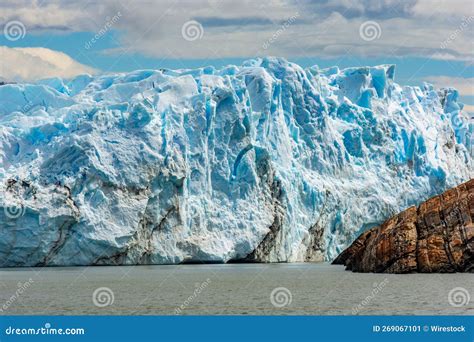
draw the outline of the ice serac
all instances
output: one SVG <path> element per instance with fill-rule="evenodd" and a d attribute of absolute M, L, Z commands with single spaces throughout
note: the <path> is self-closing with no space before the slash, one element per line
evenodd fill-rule
<path fill-rule="evenodd" d="M 123 264 L 250 261 L 263 262 L 282 262 L 331 260 L 360 233 L 380 223 L 391 215 L 473 177 L 471 141 L 474 126 L 464 116 L 455 89 L 434 90 L 432 86 L 404 87 L 394 83 L 394 66 L 337 69 L 304 68 L 280 58 L 262 58 L 218 70 L 211 67 L 189 70 L 149 70 L 91 77 L 86 75 L 70 81 L 55 79 L 32 84 L 7 84 L 0 87 L 0 266 Z"/>

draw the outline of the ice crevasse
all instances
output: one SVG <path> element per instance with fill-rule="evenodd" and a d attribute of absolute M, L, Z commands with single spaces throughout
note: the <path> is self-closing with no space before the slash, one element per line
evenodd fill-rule
<path fill-rule="evenodd" d="M 7 84 L 0 87 L 0 266 L 84 265 L 103 264 L 170 264 L 192 262 L 227 262 L 231 261 L 284 262 L 331 260 L 361 232 L 379 223 L 393 214 L 473 177 L 472 122 L 464 114 L 456 89 L 435 89 L 429 84 L 419 87 L 400 86 L 394 82 L 394 66 L 320 69 L 316 66 L 305 69 L 284 59 L 268 57 L 245 61 L 242 66 L 210 67 L 188 70 L 144 70 L 128 73 L 92 76 L 84 75 L 71 80 L 51 79 L 29 84 Z"/>

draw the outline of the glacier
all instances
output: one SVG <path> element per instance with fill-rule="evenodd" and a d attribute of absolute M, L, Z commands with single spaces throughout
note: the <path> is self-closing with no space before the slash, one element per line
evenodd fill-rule
<path fill-rule="evenodd" d="M 71 80 L 51 79 L 30 83 L 0 85 L 0 266 L 101 265 L 249 262 L 288 262 L 332 260 L 361 232 L 378 224 L 391 215 L 473 177 L 472 122 L 464 113 L 455 88 L 435 89 L 432 85 L 402 86 L 394 82 L 395 65 L 321 69 L 316 66 L 305 69 L 282 58 L 269 57 L 247 60 L 241 66 L 207 67 L 190 70 L 145 70 L 96 76 L 82 75 Z"/>

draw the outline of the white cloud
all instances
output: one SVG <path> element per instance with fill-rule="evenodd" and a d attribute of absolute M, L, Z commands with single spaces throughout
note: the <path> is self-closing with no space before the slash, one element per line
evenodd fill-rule
<path fill-rule="evenodd" d="M 427 81 L 433 83 L 437 88 L 448 87 L 452 87 L 458 90 L 461 95 L 466 96 L 474 96 L 474 78 L 451 77 L 449 76 L 432 76 L 426 78 Z"/>
<path fill-rule="evenodd" d="M 463 110 L 471 114 L 474 114 L 474 105 L 465 104 L 463 109 L 465 109 Z"/>
<path fill-rule="evenodd" d="M 472 0 L 418 0 L 412 9 L 413 13 L 420 17 L 431 17 L 434 15 L 438 15 L 456 17 L 469 16 L 473 11 L 473 5 Z"/>
<path fill-rule="evenodd" d="M 22 48 L 11 48 L 0 45 L 0 77 L 8 81 L 18 81 L 25 80 L 29 81 L 54 77 L 69 78 L 86 73 L 91 74 L 97 70 L 79 63 L 64 53 L 40 47 Z"/>
<path fill-rule="evenodd" d="M 258 55 L 276 55 L 286 57 L 340 57 L 348 53 L 358 57 L 379 56 L 413 56 L 445 60 L 472 61 L 474 57 L 472 46 L 472 32 L 474 20 L 464 25 L 465 18 L 474 15 L 472 0 L 412 0 L 408 1 L 390 0 L 337 0 L 318 2 L 287 0 L 269 0 L 265 1 L 245 0 L 173 0 L 120 2 L 108 0 L 87 2 L 83 5 L 76 2 L 58 0 L 49 2 L 18 0 L 4 0 L 0 6 L 0 23 L 19 19 L 26 27 L 28 35 L 43 29 L 98 32 L 115 15 L 120 12 L 120 20 L 113 24 L 113 29 L 120 31 L 119 45 L 126 51 L 142 53 L 150 57 L 181 58 L 203 58 L 252 57 Z M 182 24 L 197 18 L 202 21 L 204 32 L 202 39 L 187 41 L 181 35 Z M 359 26 L 366 20 L 376 21 L 382 29 L 380 38 L 368 42 L 359 37 Z M 281 27 L 282 23 L 297 13 L 299 17 L 266 49 L 261 48 Z M 114 49 L 119 54 L 124 50 Z"/>

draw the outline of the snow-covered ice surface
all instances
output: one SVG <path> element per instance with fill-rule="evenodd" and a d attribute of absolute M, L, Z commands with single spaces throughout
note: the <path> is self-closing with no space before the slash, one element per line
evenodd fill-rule
<path fill-rule="evenodd" d="M 434 90 L 432 86 L 403 87 L 393 82 L 394 66 L 337 69 L 302 68 L 283 59 L 265 58 L 247 61 L 240 67 L 230 66 L 217 70 L 211 67 L 189 70 L 150 70 L 92 77 L 85 75 L 69 81 L 55 79 L 29 84 L 8 84 L 0 87 L 0 266 L 117 264 L 249 261 L 281 262 L 331 260 L 362 231 L 380 222 L 392 214 L 473 177 L 472 144 L 473 123 L 463 116 L 455 89 Z"/>

